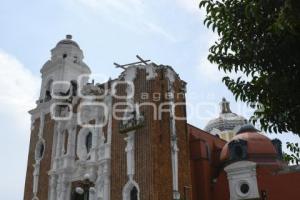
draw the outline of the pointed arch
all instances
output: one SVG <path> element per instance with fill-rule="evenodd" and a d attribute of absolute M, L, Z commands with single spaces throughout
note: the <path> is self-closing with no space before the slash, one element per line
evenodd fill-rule
<path fill-rule="evenodd" d="M 79 132 L 77 136 L 76 153 L 77 155 L 80 160 L 88 160 L 91 155 L 91 150 L 95 141 L 93 141 L 93 138 L 95 130 L 92 128 L 82 128 Z"/>
<path fill-rule="evenodd" d="M 123 190 L 122 195 L 123 193 L 123 200 L 140 200 L 140 192 L 138 184 L 133 180 L 129 180 L 124 187 Z"/>
<path fill-rule="evenodd" d="M 136 187 L 135 186 L 131 189 L 130 194 L 130 200 L 137 200 L 138 198 L 138 192 Z"/>
<path fill-rule="evenodd" d="M 45 148 L 45 142 L 44 140 L 40 138 L 36 144 L 35 151 L 35 159 L 37 162 L 41 160 L 42 160 L 43 156 L 44 156 Z"/>

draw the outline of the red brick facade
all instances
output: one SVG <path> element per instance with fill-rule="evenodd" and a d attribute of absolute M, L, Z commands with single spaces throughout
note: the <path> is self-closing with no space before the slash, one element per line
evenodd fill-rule
<path fill-rule="evenodd" d="M 141 106 L 140 110 L 145 117 L 145 123 L 143 127 L 136 130 L 135 137 L 135 172 L 134 179 L 138 184 L 140 191 L 140 200 L 150 200 L 173 199 L 172 176 L 171 147 L 171 122 L 170 111 L 163 112 L 160 120 L 156 119 L 159 117 L 159 112 L 150 106 Z M 126 152 L 125 154 L 126 143 L 124 139 L 127 134 L 120 134 L 119 129 L 119 125 L 120 121 L 113 119 L 112 124 L 111 165 L 111 199 L 115 200 L 122 199 L 122 191 L 128 180 L 126 168 Z M 156 104 L 158 109 L 160 104 L 169 102 L 168 95 L 168 80 L 166 77 L 166 68 L 160 68 L 157 72 L 155 79 L 150 80 L 146 80 L 147 75 L 146 70 L 141 69 L 137 69 L 136 79 L 134 80 L 135 90 L 134 102 L 138 103 L 149 102 Z M 190 166 L 189 159 L 189 137 L 186 120 L 175 120 L 176 126 L 177 142 L 179 150 L 178 155 L 178 174 L 179 192 L 182 198 L 191 196 Z M 37 198 L 46 200 L 48 197 L 49 177 L 48 173 L 51 165 L 52 146 L 52 142 L 54 135 L 54 120 L 51 120 L 49 113 L 45 118 L 45 123 L 43 131 L 43 137 L 46 141 L 44 156 L 41 162 Z M 39 126 L 40 122 L 38 117 L 34 123 L 34 129 L 32 130 L 28 162 L 24 199 L 31 200 L 33 196 L 33 169 L 35 150 L 38 139 Z M 182 89 L 184 82 L 179 79 L 174 73 L 175 77 L 174 86 L 174 102 L 185 102 L 184 94 Z M 176 106 L 175 113 L 177 117 L 186 118 L 186 110 L 185 106 Z M 125 86 L 118 86 L 118 94 L 125 94 Z M 146 92 L 150 97 L 147 99 L 143 99 L 141 94 Z M 155 94 L 160 94 L 160 99 L 152 99 Z M 114 97 L 113 104 L 122 101 Z M 104 128 L 104 134 L 107 135 L 107 125 Z M 163 109 L 170 109 L 170 105 L 166 105 Z M 77 112 L 76 106 L 73 112 Z M 66 140 L 62 146 L 66 146 Z M 79 131 L 80 127 L 76 130 Z"/>
<path fill-rule="evenodd" d="M 49 180 L 48 171 L 50 170 L 52 157 L 52 145 L 54 129 L 54 122 L 51 118 L 50 114 L 45 115 L 45 122 L 44 126 L 43 137 L 45 140 L 45 147 L 44 151 L 43 158 L 40 163 L 39 187 L 37 196 L 41 199 L 48 199 L 48 190 Z M 34 170 L 33 166 L 35 163 L 35 151 L 36 145 L 38 141 L 38 135 L 40 124 L 40 120 L 39 118 L 34 121 L 33 129 L 31 133 L 30 144 L 28 156 L 28 160 L 26 178 L 24 196 L 24 200 L 31 200 L 33 197 L 33 176 Z"/>
<path fill-rule="evenodd" d="M 143 106 L 141 109 L 145 116 L 145 126 L 136 131 L 135 146 L 135 180 L 138 184 L 140 188 L 140 200 L 152 199 L 154 200 L 167 199 L 172 199 L 172 175 L 171 158 L 170 135 L 170 118 L 168 113 L 164 113 L 161 120 L 155 120 L 153 108 L 148 106 Z M 118 128 L 119 121 L 114 120 L 113 127 L 112 150 L 112 161 L 111 166 L 112 174 L 111 199 L 122 199 L 122 190 L 128 179 L 126 173 L 126 155 L 124 150 L 126 145 L 124 138 L 125 136 L 120 134 Z M 155 92 L 162 95 L 162 99 L 158 101 L 149 100 L 158 106 L 162 103 L 167 101 L 164 96 L 167 92 L 167 80 L 162 78 L 164 72 L 161 69 L 158 76 L 153 80 L 146 81 L 146 75 L 145 70 L 138 70 L 135 82 L 135 102 L 143 103 L 150 101 L 141 99 L 141 93 L 148 93 L 151 98 Z M 179 185 L 180 193 L 184 195 L 184 186 L 190 186 L 190 175 L 188 153 L 188 136 L 187 132 L 186 121 L 176 121 L 176 127 L 178 139 L 179 155 Z M 185 117 L 185 107 L 176 107 L 176 116 Z M 176 93 L 180 92 L 181 81 L 177 79 L 174 84 Z M 175 100 L 185 102 L 184 98 Z"/>
<path fill-rule="evenodd" d="M 207 200 L 246 199 L 247 195 L 252 197 L 247 199 L 275 200 L 288 199 L 300 199 L 297 189 L 300 187 L 300 169 L 290 169 L 279 156 L 278 141 L 272 141 L 256 131 L 241 132 L 228 143 L 218 137 L 188 124 L 186 120 L 185 91 L 185 84 L 171 67 L 145 63 L 143 60 L 137 65 L 118 66 L 125 69 L 118 79 L 107 81 L 109 92 L 101 98 L 96 96 L 91 100 L 78 95 L 81 88 L 88 95 L 98 95 L 103 93 L 104 84 L 85 83 L 83 87 L 76 90 L 81 80 L 76 78 L 83 74 L 89 74 L 91 69 L 82 61 L 83 54 L 77 43 L 69 36 L 64 40 L 60 41 L 52 51 L 52 57 L 42 68 L 42 79 L 41 96 L 37 103 L 37 108 L 31 111 L 33 121 L 31 134 L 24 194 L 24 200 L 74 200 L 74 197 L 90 196 L 94 199 L 113 200 Z M 128 102 L 139 105 L 139 109 L 125 113 L 117 113 L 118 118 L 129 114 L 134 117 L 128 120 L 116 119 L 113 115 L 105 126 L 100 128 L 88 128 L 83 125 L 94 125 L 105 117 L 105 112 L 99 109 L 87 109 L 88 113 L 83 124 L 79 123 L 78 117 L 84 109 L 80 107 L 81 103 L 103 103 L 107 106 L 110 113 L 115 112 L 115 105 L 121 102 Z M 112 84 L 124 80 L 133 82 L 135 90 L 133 98 L 122 100 L 113 95 Z M 62 103 L 54 110 L 63 116 L 67 110 L 66 104 L 70 106 L 73 115 L 70 119 L 59 121 L 53 120 L 49 113 L 50 103 Z M 53 91 L 49 91 L 53 81 L 70 83 L 67 91 L 60 88 L 58 94 L 67 98 L 51 97 Z M 244 194 L 238 193 L 244 198 L 235 198 L 238 183 L 251 183 Z M 129 89 L 125 84 L 116 86 L 116 95 L 125 97 Z M 136 118 L 137 113 L 141 113 L 140 118 Z M 39 167 L 35 167 L 36 162 L 40 163 Z M 171 108 L 176 103 L 174 112 Z M 137 125 L 141 118 L 143 123 Z M 93 114 L 92 118 L 87 118 Z"/>

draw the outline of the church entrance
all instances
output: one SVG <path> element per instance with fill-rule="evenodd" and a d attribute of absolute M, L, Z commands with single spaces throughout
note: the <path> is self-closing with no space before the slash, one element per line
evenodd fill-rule
<path fill-rule="evenodd" d="M 94 184 L 91 182 L 87 180 L 83 181 L 79 181 L 75 182 L 72 183 L 72 187 L 71 200 L 89 200 L 89 192 L 91 187 L 94 187 Z"/>
<path fill-rule="evenodd" d="M 89 200 L 89 192 L 88 191 L 84 191 L 84 193 L 82 194 L 77 193 L 75 190 L 72 192 L 72 195 L 71 200 Z"/>

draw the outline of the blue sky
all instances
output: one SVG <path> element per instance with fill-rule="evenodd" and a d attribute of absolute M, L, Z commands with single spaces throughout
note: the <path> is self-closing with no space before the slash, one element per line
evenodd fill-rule
<path fill-rule="evenodd" d="M 159 64 L 164 64 L 172 66 L 188 84 L 187 101 L 192 104 L 200 103 L 199 115 L 189 116 L 189 122 L 203 128 L 208 120 L 218 115 L 218 104 L 222 97 L 226 97 L 231 103 L 232 110 L 248 118 L 252 114 L 250 109 L 240 102 L 235 102 L 233 97 L 221 81 L 223 73 L 218 71 L 216 67 L 207 61 L 208 49 L 217 37 L 203 25 L 204 12 L 199 10 L 197 0 L 162 0 L 158 1 L 144 0 L 31 0 L 24 1 L 7 0 L 1 0 L 0 9 L 0 88 L 1 92 L 0 101 L 0 117 L 2 130 L 0 144 L 0 153 L 2 161 L 0 168 L 0 177 L 6 181 L 0 182 L 1 199 L 8 199 L 13 200 L 22 199 L 30 133 L 30 117 L 27 111 L 34 107 L 39 92 L 40 82 L 40 69 L 50 56 L 50 50 L 67 34 L 72 34 L 74 39 L 78 42 L 85 55 L 85 61 L 94 73 L 101 73 L 107 76 L 115 77 L 122 71 L 113 67 L 113 61 L 122 64 L 136 61 L 135 55 L 138 54 Z M 279 136 L 283 140 L 299 140 L 298 136 Z"/>

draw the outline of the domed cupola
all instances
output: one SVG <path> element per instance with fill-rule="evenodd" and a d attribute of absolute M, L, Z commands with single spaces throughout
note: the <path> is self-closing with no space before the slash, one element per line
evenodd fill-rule
<path fill-rule="evenodd" d="M 58 47 L 62 45 L 72 45 L 78 48 L 80 48 L 78 44 L 74 41 L 72 39 L 72 35 L 66 35 L 66 38 L 62 40 L 57 43 L 56 47 Z"/>
<path fill-rule="evenodd" d="M 82 62 L 84 55 L 83 57 L 83 53 L 78 44 L 73 40 L 72 39 L 72 35 L 66 35 L 66 38 L 58 42 L 56 46 L 51 50 L 52 56 L 51 60 L 66 60 L 77 63 Z"/>
<path fill-rule="evenodd" d="M 260 199 L 260 192 L 262 189 L 259 183 L 263 183 L 262 175 L 267 174 L 268 178 L 274 173 L 285 168 L 286 164 L 282 159 L 281 141 L 277 140 L 270 140 L 269 138 L 262 134 L 251 125 L 248 124 L 243 126 L 237 131 L 237 135 L 232 138 L 232 140 L 223 146 L 220 156 L 220 163 L 227 175 L 227 179 L 229 187 L 230 200 L 245 199 Z"/>
<path fill-rule="evenodd" d="M 240 127 L 248 123 L 248 121 L 242 116 L 236 114 L 231 111 L 230 106 L 230 104 L 224 97 L 220 103 L 220 112 L 219 117 L 218 117 L 214 119 L 210 120 L 204 129 L 207 132 L 211 133 L 211 134 L 220 136 L 223 139 L 229 141 L 235 134 Z"/>
<path fill-rule="evenodd" d="M 281 163 L 282 153 L 281 146 L 277 144 L 279 140 L 271 140 L 267 137 L 261 133 L 251 125 L 248 124 L 243 126 L 238 130 L 237 135 L 233 137 L 231 141 L 226 144 L 223 148 L 221 152 L 220 158 L 221 162 L 226 163 L 231 163 L 236 161 L 245 160 L 252 161 L 258 163 L 272 163 L 276 164 Z"/>

